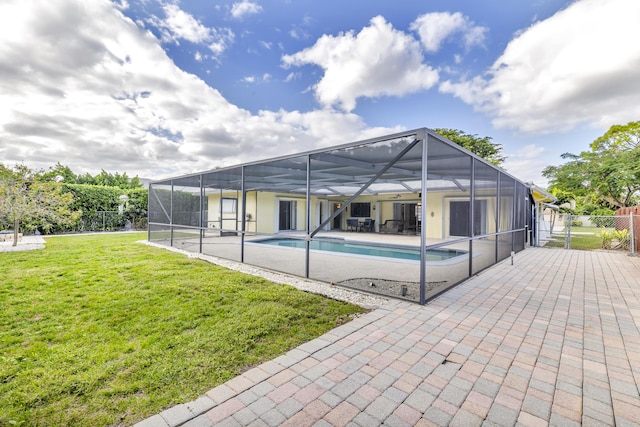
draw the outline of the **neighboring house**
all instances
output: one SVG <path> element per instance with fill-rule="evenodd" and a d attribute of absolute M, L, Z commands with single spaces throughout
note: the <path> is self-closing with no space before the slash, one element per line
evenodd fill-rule
<path fill-rule="evenodd" d="M 151 183 L 149 193 L 149 240 L 156 242 L 331 283 L 421 302 L 524 248 L 531 238 L 536 211 L 533 206 L 535 196 L 529 186 L 437 134 L 425 128 L 324 149 L 199 173 Z"/>

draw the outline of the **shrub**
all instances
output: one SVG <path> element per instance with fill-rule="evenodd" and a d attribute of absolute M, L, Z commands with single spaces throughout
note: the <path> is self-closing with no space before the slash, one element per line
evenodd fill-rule
<path fill-rule="evenodd" d="M 73 207 L 82 211 L 82 217 L 74 227 L 81 230 L 118 230 L 124 227 L 126 222 L 130 221 L 133 227 L 137 229 L 145 229 L 148 203 L 148 190 L 144 188 L 124 188 L 99 185 L 81 184 L 63 184 L 64 191 L 71 193 L 74 197 Z M 120 196 L 127 194 L 128 198 L 121 213 L 118 212 L 121 204 Z"/>
<path fill-rule="evenodd" d="M 604 230 L 600 233 L 601 241 L 601 247 L 604 249 L 613 249 L 628 250 L 630 247 L 630 233 L 628 229 L 623 229 L 621 230 Z"/>
<path fill-rule="evenodd" d="M 620 230 L 613 230 L 614 238 L 618 240 L 618 244 L 613 249 L 619 249 L 628 250 L 630 247 L 630 233 L 628 229 L 624 229 Z"/>
<path fill-rule="evenodd" d="M 591 216 L 590 219 L 592 223 L 601 228 L 613 227 L 615 218 L 614 216 Z"/>
<path fill-rule="evenodd" d="M 608 230 L 604 230 L 600 233 L 601 241 L 601 247 L 604 249 L 611 249 L 612 245 L 613 237 L 613 231 Z"/>

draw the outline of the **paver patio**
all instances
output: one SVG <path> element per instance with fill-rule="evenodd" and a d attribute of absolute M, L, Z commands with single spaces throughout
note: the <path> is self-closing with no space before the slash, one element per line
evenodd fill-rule
<path fill-rule="evenodd" d="M 179 405 L 138 423 L 137 427 L 158 426 L 208 427 L 213 426 L 413 426 L 450 425 L 455 426 L 640 425 L 640 259 L 619 253 L 530 248 L 516 255 L 514 266 L 507 259 L 423 306 L 396 300 L 253 369 L 217 387 L 195 401 Z"/>

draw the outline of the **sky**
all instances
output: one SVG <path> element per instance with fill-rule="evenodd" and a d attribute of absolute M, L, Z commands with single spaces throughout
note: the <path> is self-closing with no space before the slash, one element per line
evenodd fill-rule
<path fill-rule="evenodd" d="M 581 153 L 611 126 L 640 120 L 640 5 L 639 0 L 393 0 L 215 0 L 1 0 L 0 5 L 0 163 L 46 169 L 60 162 L 78 174 L 108 172 L 158 179 L 341 144 L 422 127 L 458 129 L 500 143 L 506 159 L 503 167 L 515 177 L 545 187 L 546 179 L 540 174 L 546 166 L 562 164 L 561 153 Z"/>

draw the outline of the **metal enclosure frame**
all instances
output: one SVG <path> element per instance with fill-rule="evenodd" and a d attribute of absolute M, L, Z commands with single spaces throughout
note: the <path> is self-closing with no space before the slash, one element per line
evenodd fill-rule
<path fill-rule="evenodd" d="M 149 241 L 367 291 L 423 303 L 460 282 L 526 247 L 532 210 L 529 186 L 429 129 L 422 128 L 414 130 L 322 149 L 151 182 L 149 189 Z M 369 204 L 368 224 L 375 224 L 364 233 L 347 232 L 343 226 L 353 202 Z M 324 245 L 349 246 L 350 253 L 337 253 L 320 249 Z M 276 238 L 301 249 L 262 245 L 278 242 Z M 374 258 L 378 250 L 393 253 L 385 258 Z M 386 224 L 403 228 L 389 232 Z M 283 223 L 281 206 L 289 216 Z M 414 250 L 416 261 L 407 258 Z"/>

